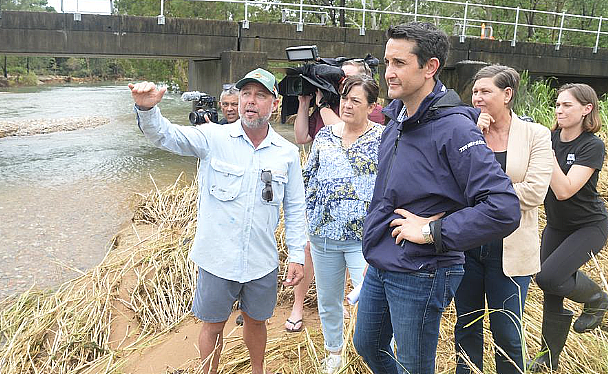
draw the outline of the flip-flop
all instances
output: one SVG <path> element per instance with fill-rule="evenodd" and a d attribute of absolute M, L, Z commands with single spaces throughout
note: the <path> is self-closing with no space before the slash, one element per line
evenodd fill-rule
<path fill-rule="evenodd" d="M 287 332 L 293 333 L 302 331 L 303 324 L 303 320 L 301 319 L 297 321 L 294 322 L 289 319 L 288 319 L 285 321 L 293 327 L 291 328 L 284 327 Z M 296 328 L 296 324 L 297 325 L 300 324 L 300 328 Z"/>

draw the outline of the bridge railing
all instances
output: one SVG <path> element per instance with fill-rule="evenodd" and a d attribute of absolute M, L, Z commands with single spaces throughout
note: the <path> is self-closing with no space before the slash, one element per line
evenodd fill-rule
<path fill-rule="evenodd" d="M 558 12 L 500 6 L 445 0 L 414 0 L 407 3 L 393 1 L 386 9 L 374 9 L 367 7 L 366 0 L 355 0 L 357 6 L 331 7 L 331 11 L 342 11 L 349 15 L 348 23 L 359 28 L 360 35 L 364 35 L 369 22 L 372 30 L 376 28 L 378 18 L 395 16 L 416 21 L 428 21 L 453 29 L 462 44 L 467 38 L 478 37 L 487 37 L 487 27 L 495 30 L 502 25 L 501 38 L 511 41 L 511 46 L 515 46 L 518 40 L 518 34 L 526 30 L 531 35 L 544 31 L 549 33 L 548 37 L 555 45 L 556 50 L 560 49 L 566 33 L 573 35 L 572 39 L 578 39 L 575 44 L 588 46 L 593 39 L 593 53 L 597 53 L 600 42 L 600 37 L 608 35 L 608 31 L 602 31 L 603 17 L 597 17 Z M 308 4 L 301 0 L 293 2 L 260 0 L 189 0 L 196 1 L 244 4 L 243 28 L 248 28 L 251 14 L 249 7 L 267 8 L 276 7 L 290 10 L 282 13 L 297 16 L 296 20 L 283 19 L 283 23 L 295 23 L 297 31 L 302 31 L 305 24 L 319 24 L 306 18 L 317 13 L 327 15 L 330 8 L 324 5 Z M 543 22 L 534 23 L 539 19 Z M 500 13 L 495 17 L 491 16 Z"/>

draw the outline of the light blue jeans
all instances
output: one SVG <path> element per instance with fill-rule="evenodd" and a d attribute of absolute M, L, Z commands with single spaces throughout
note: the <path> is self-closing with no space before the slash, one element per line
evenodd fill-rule
<path fill-rule="evenodd" d="M 363 282 L 363 273 L 366 266 L 366 262 L 362 253 L 362 242 L 355 240 L 339 241 L 311 235 L 310 239 L 312 256 L 316 282 L 318 309 L 323 331 L 325 348 L 333 353 L 341 350 L 343 345 L 343 302 L 345 294 L 345 274 L 347 267 L 354 287 Z"/>

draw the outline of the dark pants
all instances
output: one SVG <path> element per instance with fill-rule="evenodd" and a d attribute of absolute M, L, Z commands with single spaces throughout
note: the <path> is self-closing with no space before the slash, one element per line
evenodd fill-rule
<path fill-rule="evenodd" d="M 591 259 L 591 253 L 597 255 L 605 244 L 608 233 L 608 220 L 603 220 L 597 223 L 593 223 L 572 231 L 559 230 L 546 226 L 543 232 L 541 244 L 541 270 L 536 276 L 536 284 L 544 291 L 545 301 L 545 306 L 550 311 L 558 313 L 563 312 L 563 299 L 574 290 L 576 284 L 575 279 L 575 274 L 582 265 Z"/>
<path fill-rule="evenodd" d="M 496 349 L 495 359 L 496 363 L 496 372 L 500 374 L 515 373 L 520 373 L 514 363 L 523 371 L 524 367 L 524 356 L 522 352 L 522 343 L 521 318 L 531 276 L 507 277 L 503 271 L 503 257 L 502 239 L 481 247 L 465 252 L 465 275 L 455 295 L 455 303 L 458 317 L 455 329 L 455 344 L 457 352 L 466 353 L 472 363 L 483 371 L 483 316 L 485 312 L 485 302 L 487 298 L 490 327 L 495 344 L 507 354 L 508 358 Z M 463 374 L 472 372 L 459 355 L 457 359 L 457 374 Z"/>

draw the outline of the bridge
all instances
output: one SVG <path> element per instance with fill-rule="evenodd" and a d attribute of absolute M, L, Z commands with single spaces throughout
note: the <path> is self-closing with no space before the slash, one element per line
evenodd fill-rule
<path fill-rule="evenodd" d="M 244 21 L 240 22 L 179 18 L 167 18 L 161 23 L 157 17 L 144 17 L 117 15 L 72 14 L 37 12 L 1 11 L 0 16 L 0 54 L 135 58 L 182 58 L 190 60 L 189 79 L 190 89 L 198 89 L 217 94 L 223 82 L 233 82 L 253 68 L 259 66 L 266 67 L 269 61 L 286 61 L 285 47 L 316 44 L 322 57 L 364 57 L 368 52 L 382 60 L 386 40 L 383 31 L 333 27 L 307 25 L 303 28 L 288 24 L 272 24 Z M 554 76 L 559 79 L 583 81 L 592 84 L 601 93 L 608 91 L 608 51 L 603 49 L 542 44 L 494 40 L 458 36 L 451 36 L 451 52 L 442 79 L 463 93 L 469 77 L 475 72 L 467 60 L 506 64 L 520 70 L 529 70 L 531 77 Z"/>

